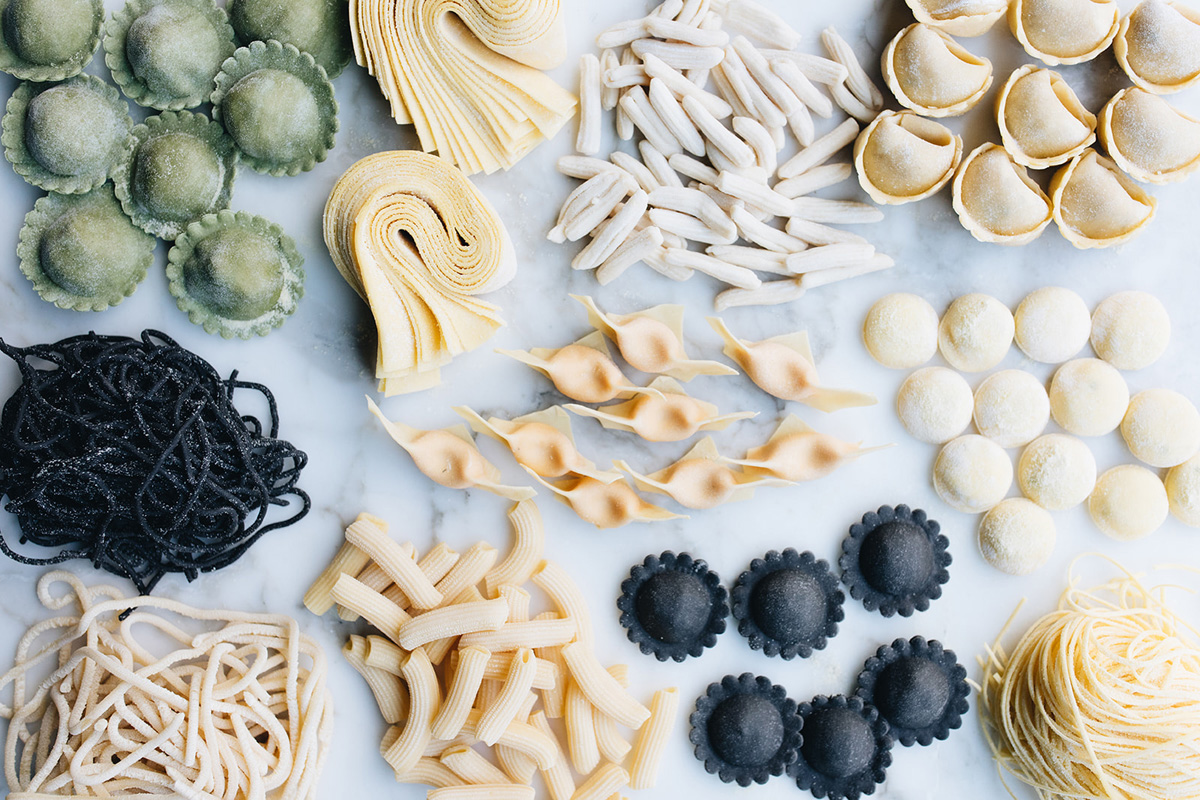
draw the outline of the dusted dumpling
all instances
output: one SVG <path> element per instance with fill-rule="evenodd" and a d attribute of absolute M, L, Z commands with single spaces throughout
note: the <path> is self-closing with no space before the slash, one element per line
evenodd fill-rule
<path fill-rule="evenodd" d="M 212 96 L 215 117 L 225 125 L 248 165 L 257 171 L 275 175 L 293 175 L 310 170 L 325 158 L 334 141 L 338 127 L 333 89 L 324 70 L 315 63 L 311 55 L 275 41 L 265 43 L 256 41 L 248 47 L 240 48 L 217 77 L 217 87 Z"/>
<path fill-rule="evenodd" d="M 906 0 L 917 21 L 938 29 L 952 36 L 972 37 L 984 34 L 1007 12 L 1008 0 Z"/>
<path fill-rule="evenodd" d="M 1155 213 L 1156 201 L 1136 184 L 1121 173 L 1115 164 L 1090 148 L 1056 172 L 1051 184 L 1054 218 L 1065 238 L 1079 249 L 1111 247 L 1135 237 L 1149 222 Z"/>
<path fill-rule="evenodd" d="M 1122 90 L 1107 103 L 1100 115 L 1100 135 L 1102 144 L 1119 167 L 1136 179 L 1144 182 L 1163 184 L 1182 180 L 1200 166 L 1200 121 L 1182 113 L 1161 98 L 1142 89 L 1134 87 Z"/>
<path fill-rule="evenodd" d="M 1029 54 L 1051 66 L 1075 64 L 1091 60 L 1107 48 L 1118 32 L 1120 11 L 1116 0 L 1012 0 L 1008 13 L 1009 24 L 1013 34 Z"/>
<path fill-rule="evenodd" d="M 959 168 L 953 183 L 953 206 L 962 225 L 979 241 L 1010 245 L 1023 245 L 1037 238 L 1053 218 L 1050 199 L 1028 175 L 1026 168 L 1016 163 L 1005 149 L 993 143 L 985 143 L 971 153 Z"/>
<path fill-rule="evenodd" d="M 116 193 L 125 211 L 138 226 L 149 233 L 169 241 L 174 240 L 188 223 L 206 214 L 228 207 L 236 170 L 237 153 L 235 145 L 220 125 L 199 114 L 185 112 L 167 112 L 150 118 L 134 129 L 135 150 L 114 176 Z"/>
<path fill-rule="evenodd" d="M 9 100 L 3 122 L 3 141 L 6 158 L 26 181 L 48 191 L 70 194 L 85 193 L 103 184 L 126 155 L 129 148 L 128 136 L 132 124 L 126 105 L 115 88 L 90 75 L 83 75 L 49 87 L 31 83 L 22 83 Z"/>
<path fill-rule="evenodd" d="M 151 108 L 174 110 L 196 107 L 207 100 L 222 64 L 235 50 L 233 33 L 224 11 L 217 7 L 214 0 L 130 0 L 123 9 L 115 14 L 106 27 L 104 44 L 107 63 L 116 81 L 134 102 Z"/>
<path fill-rule="evenodd" d="M 855 144 L 854 159 L 859 181 L 865 191 L 878 203 L 899 204 L 920 200 L 937 192 L 951 179 L 962 155 L 962 140 L 940 123 L 925 119 L 914 113 L 884 111 L 860 134 Z"/>
<path fill-rule="evenodd" d="M 1037 169 L 1060 165 L 1076 156 L 1095 141 L 1096 117 L 1083 106 L 1065 80 L 1052 70 L 1027 65 L 1013 72 L 996 100 L 996 113 L 1002 143 L 1018 164 Z"/>
<path fill-rule="evenodd" d="M 901 104 L 925 116 L 940 117 L 960 115 L 969 110 L 984 96 L 992 82 L 992 66 L 989 60 L 972 55 L 947 35 L 926 25 L 918 23 L 905 28 L 889 44 L 883 53 L 882 70 L 887 84 Z"/>
<path fill-rule="evenodd" d="M 1200 80 L 1200 13 L 1185 5 L 1161 0 L 1145 0 L 1121 21 L 1119 33 L 1114 42 L 1114 55 L 1132 81 L 1139 87 L 1158 94 L 1174 93 Z"/>
<path fill-rule="evenodd" d="M 265 335 L 282 324 L 295 309 L 303 291 L 303 260 L 291 239 L 276 225 L 260 217 L 228 210 L 208 215 L 190 224 L 169 252 L 167 272 L 170 290 L 193 323 L 202 325 L 207 332 L 247 339 L 254 335 Z"/>
<path fill-rule="evenodd" d="M 291 44 L 301 51 L 311 54 L 317 63 L 325 69 L 331 79 L 340 74 L 353 56 L 347 0 L 229 0 L 227 10 L 239 44 L 247 45 L 254 41 L 276 40 L 284 44 Z"/>
<path fill-rule="evenodd" d="M 91 60 L 100 42 L 100 31 L 104 17 L 103 0 L 9 0 L 0 4 L 0 69 L 20 79 L 42 82 L 58 81 L 79 74 Z"/>
<path fill-rule="evenodd" d="M 18 249 L 21 269 L 43 299 L 65 309 L 100 311 L 119 303 L 132 293 L 145 277 L 153 259 L 155 239 L 134 227 L 122 211 L 109 187 L 101 187 L 87 194 L 77 195 L 53 194 L 40 198 L 27 216 L 20 234 Z"/>

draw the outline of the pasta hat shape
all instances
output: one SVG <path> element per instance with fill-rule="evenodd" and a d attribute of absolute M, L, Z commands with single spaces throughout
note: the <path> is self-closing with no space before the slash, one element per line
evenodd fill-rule
<path fill-rule="evenodd" d="M 551 483 L 525 468 L 537 481 L 554 493 L 559 500 L 570 507 L 579 517 L 601 529 L 617 528 L 633 522 L 651 522 L 687 518 L 644 501 L 624 480 L 606 484 L 586 476 L 578 476 Z"/>
<path fill-rule="evenodd" d="M 1137 86 L 1157 94 L 1173 93 L 1191 85 L 1200 79 L 1200 13 L 1184 4 L 1159 0 L 1145 0 L 1121 21 L 1119 31 L 1113 44 L 1115 57 L 1129 77 Z"/>
<path fill-rule="evenodd" d="M 502 442 L 509 448 L 518 464 L 531 470 L 540 477 L 557 478 L 571 474 L 588 476 L 605 483 L 610 483 L 621 478 L 618 472 L 599 470 L 595 463 L 583 456 L 576 447 L 569 416 L 565 410 L 557 406 L 509 420 L 492 417 L 485 419 L 470 408 L 460 406 L 453 409 L 461 416 L 465 418 L 473 430 Z"/>
<path fill-rule="evenodd" d="M 1029 176 L 1025 167 L 1017 164 L 1004 148 L 994 143 L 985 143 L 970 153 L 960 166 L 952 183 L 952 202 L 961 224 L 977 241 L 1007 245 L 1023 245 L 1037 238 L 1053 219 L 1051 200 Z"/>
<path fill-rule="evenodd" d="M 509 168 L 544 139 L 553 137 L 574 114 L 577 99 L 539 71 L 559 65 L 566 58 L 566 41 L 561 0 L 356 0 L 349 10 L 356 62 L 376 78 L 397 122 L 414 125 L 423 151 L 436 152 L 468 173 Z"/>
<path fill-rule="evenodd" d="M 590 296 L 570 295 L 587 309 L 590 324 L 615 343 L 621 355 L 630 366 L 642 372 L 665 375 L 686 382 L 700 375 L 736 375 L 737 371 L 719 362 L 689 359 L 684 349 L 683 334 L 683 321 L 684 307 L 680 305 L 661 305 L 628 314 L 608 314 L 602 311 Z"/>
<path fill-rule="evenodd" d="M 1138 185 L 1121 173 L 1116 164 L 1089 148 L 1059 170 L 1052 179 L 1050 190 L 1055 221 L 1064 237 L 1079 249 L 1103 248 L 1118 245 L 1136 236 L 1154 217 L 1156 201 Z"/>
<path fill-rule="evenodd" d="M 742 412 L 720 415 L 717 406 L 688 395 L 674 379 L 663 376 L 654 380 L 647 388 L 655 391 L 641 395 L 630 401 L 594 409 L 570 403 L 564 407 L 578 415 L 596 418 L 603 427 L 635 433 L 646 441 L 657 442 L 683 441 L 701 431 L 722 430 L 735 421 L 757 416 L 757 412 Z"/>
<path fill-rule="evenodd" d="M 556 349 L 534 348 L 528 351 L 496 350 L 543 373 L 554 383 L 556 389 L 567 397 L 581 402 L 600 403 L 619 397 L 624 398 L 651 390 L 632 384 L 612 359 L 603 334 L 598 331 L 584 337 L 565 347 Z"/>
<path fill-rule="evenodd" d="M 649 475 L 643 475 L 635 471 L 622 461 L 613 462 L 615 466 L 630 475 L 639 490 L 667 495 L 684 507 L 701 510 L 732 502 L 737 502 L 750 499 L 756 487 L 790 485 L 790 482 L 772 478 L 752 477 L 732 469 L 724 463 L 711 437 L 705 437 L 677 461 L 665 468 Z"/>
<path fill-rule="evenodd" d="M 367 401 L 370 410 L 381 422 L 393 440 L 408 452 L 418 469 L 433 481 L 448 488 L 465 489 L 477 487 L 515 501 L 529 499 L 537 493 L 531 488 L 499 485 L 500 474 L 498 469 L 484 458 L 471 438 L 466 426 L 458 425 L 439 430 L 425 431 L 387 419 L 375 403 L 368 396 Z"/>
<path fill-rule="evenodd" d="M 1113 0 L 1012 0 L 1008 12 L 1009 25 L 1013 34 L 1029 54 L 1050 66 L 1077 64 L 1091 60 L 1105 50 L 1117 35 L 1120 15 L 1118 4 Z"/>
<path fill-rule="evenodd" d="M 996 113 L 1002 144 L 1018 164 L 1037 169 L 1060 165 L 1079 154 L 1095 141 L 1096 116 L 1086 109 L 1063 78 L 1052 70 L 1026 65 L 1013 72 L 1002 88 L 996 100 Z"/>
<path fill-rule="evenodd" d="M 986 93 L 992 82 L 992 65 L 989 60 L 975 56 L 963 48 L 945 33 L 917 22 L 903 30 L 887 45 L 882 58 L 882 71 L 885 80 L 900 104 L 924 116 L 941 117 L 962 115 L 976 105 Z"/>
<path fill-rule="evenodd" d="M 864 448 L 815 431 L 794 415 L 789 415 L 778 427 L 764 445 L 749 450 L 743 459 L 723 459 L 728 463 L 741 466 L 749 477 L 772 477 L 791 482 L 809 481 L 823 477 L 831 473 L 844 463 L 866 453 L 892 446 L 888 445 L 871 448 Z"/>
<path fill-rule="evenodd" d="M 917 21 L 942 31 L 952 36 L 967 37 L 979 36 L 987 32 L 1007 12 L 1008 0 L 936 0 L 906 0 Z"/>
<path fill-rule="evenodd" d="M 962 157 L 962 139 L 944 126 L 910 111 L 897 112 L 884 111 L 857 137 L 854 150 L 854 161 L 860 185 L 878 204 L 903 204 L 923 199 L 936 193 L 950 181 Z"/>
<path fill-rule="evenodd" d="M 725 341 L 724 353 L 742 367 L 750 379 L 766 393 L 780 399 L 796 401 L 825 412 L 851 407 L 873 405 L 878 401 L 872 395 L 846 390 L 825 388 L 821 386 L 806 332 L 788 334 L 754 342 L 737 338 L 720 318 L 712 317 L 707 319 L 713 328 Z"/>
<path fill-rule="evenodd" d="M 439 369 L 455 356 L 478 347 L 504 324 L 496 307 L 473 296 L 503 287 L 516 274 L 516 256 L 507 231 L 493 207 L 459 170 L 440 158 L 413 151 L 388 151 L 369 156 L 354 164 L 334 186 L 324 211 L 324 238 L 336 268 L 372 309 L 379 337 L 376 374 L 382 391 L 390 395 L 422 390 L 440 382 Z"/>
<path fill-rule="evenodd" d="M 1132 87 L 1121 91 L 1106 104 L 1100 115 L 1100 139 L 1106 150 L 1119 167 L 1137 180 L 1155 184 L 1163 184 L 1180 181 L 1200 167 L 1200 121 L 1180 112 L 1160 97 L 1140 88 Z"/>

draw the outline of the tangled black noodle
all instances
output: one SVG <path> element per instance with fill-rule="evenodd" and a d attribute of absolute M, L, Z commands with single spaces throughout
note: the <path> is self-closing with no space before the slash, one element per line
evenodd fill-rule
<path fill-rule="evenodd" d="M 142 594 L 148 594 L 164 574 L 181 571 L 188 578 L 229 565 L 266 532 L 298 522 L 310 509 L 310 498 L 295 486 L 308 457 L 288 442 L 277 439 L 278 417 L 274 398 L 265 386 L 238 380 L 236 372 L 223 380 L 209 363 L 157 331 L 146 330 L 139 339 L 91 334 L 19 349 L 0 341 L 0 350 L 16 362 L 24 380 L 0 412 L 0 495 L 21 524 L 20 542 L 60 549 L 57 554 L 41 559 L 17 554 L 0 535 L 0 550 L 24 564 L 47 565 L 85 557 L 98 567 L 130 579 Z M 269 406 L 270 428 L 253 415 L 241 416 L 231 399 L 238 388 L 260 392 Z M 270 506 L 283 506 L 294 512 L 288 519 L 265 522 Z"/>

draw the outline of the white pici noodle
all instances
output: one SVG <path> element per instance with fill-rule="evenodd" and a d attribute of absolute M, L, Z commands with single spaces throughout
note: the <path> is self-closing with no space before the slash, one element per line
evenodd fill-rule
<path fill-rule="evenodd" d="M 560 173 L 589 182 L 570 195 L 549 238 L 557 243 L 592 237 L 570 262 L 575 269 L 595 270 L 599 283 L 611 283 L 639 262 L 669 279 L 683 282 L 698 272 L 734 287 L 719 295 L 718 308 L 789 302 L 826 283 L 886 268 L 885 255 L 867 263 L 839 263 L 817 279 L 763 282 L 759 274 L 795 276 L 778 254 L 831 244 L 867 244 L 861 235 L 832 226 L 877 221 L 879 212 L 851 201 L 814 198 L 791 202 L 847 180 L 853 172 L 843 164 L 825 164 L 854 143 L 860 123 L 870 123 L 882 108 L 882 95 L 866 74 L 849 44 L 830 28 L 821 35 L 828 57 L 796 51 L 801 38 L 782 16 L 754 0 L 666 0 L 644 17 L 614 25 L 597 38 L 598 56 L 585 56 L 585 73 L 594 68 L 600 74 L 599 109 L 614 111 L 618 137 L 624 141 L 640 136 L 636 155 L 618 150 L 606 155 L 590 146 L 599 138 L 587 118 L 589 136 L 580 135 L 578 150 L 597 159 L 560 159 Z M 782 164 L 780 157 L 790 142 L 799 143 L 799 152 Z M 810 259 L 802 269 L 815 273 L 828 254 Z M 833 130 L 819 131 L 819 120 L 837 116 Z M 724 251 L 727 246 L 761 252 Z M 581 83 L 585 102 L 591 91 Z"/>
<path fill-rule="evenodd" d="M 128 597 L 112 586 L 88 587 L 68 572 L 49 572 L 38 581 L 38 597 L 48 609 L 66 610 L 65 615 L 36 624 L 20 639 L 14 665 L 0 680 L 0 690 L 12 684 L 12 706 L 0 705 L 0 714 L 10 720 L 5 745 L 5 775 L 12 796 L 78 796 L 82 789 L 93 795 L 170 794 L 185 797 L 316 798 L 316 783 L 332 735 L 332 704 L 325 686 L 326 661 L 317 643 L 300 633 L 296 621 L 286 616 L 197 609 L 160 597 Z M 34 685 L 28 679 L 47 670 L 49 676 Z"/>

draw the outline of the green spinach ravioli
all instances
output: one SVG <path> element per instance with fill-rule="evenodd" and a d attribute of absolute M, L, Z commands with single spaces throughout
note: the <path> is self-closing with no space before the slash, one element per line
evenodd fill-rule
<path fill-rule="evenodd" d="M 20 79 L 44 82 L 59 81 L 78 74 L 87 66 L 99 46 L 104 13 L 102 0 L 0 0 L 0 69 Z"/>
<path fill-rule="evenodd" d="M 212 91 L 215 78 L 223 63 L 235 50 L 234 34 L 224 10 L 218 8 L 213 0 L 129 0 L 122 10 L 115 13 L 106 26 L 104 42 L 105 60 L 116 80 L 128 97 L 140 105 L 165 110 L 193 109 L 207 100 Z"/>
<path fill-rule="evenodd" d="M 254 41 L 276 40 L 284 44 L 291 44 L 301 51 L 311 54 L 317 63 L 325 69 L 331 79 L 336 78 L 350 62 L 353 53 L 347 0 L 229 0 L 227 10 L 239 43 L 246 46 Z"/>
<path fill-rule="evenodd" d="M 123 212 L 110 187 L 104 186 L 89 193 L 76 195 L 51 194 L 40 198 L 27 216 L 19 237 L 18 254 L 21 269 L 43 299 L 65 309 L 99 311 L 118 304 L 131 295 L 146 275 L 153 259 L 156 240 L 133 225 Z"/>
<path fill-rule="evenodd" d="M 188 223 L 206 214 L 228 208 L 231 198 L 238 157 L 236 147 L 221 125 L 200 114 L 182 111 L 153 116 L 133 129 L 134 149 L 114 175 L 115 191 L 126 213 L 141 230 L 171 242 L 182 232 Z"/>
<path fill-rule="evenodd" d="M 239 148 L 243 161 L 257 171 L 277 176 L 292 175 L 309 170 L 325 159 L 334 142 L 338 128 L 336 100 L 327 74 L 308 53 L 302 53 L 295 47 L 272 40 L 268 42 L 257 41 L 238 50 L 222 67 L 212 97 L 215 118 L 223 124 Z"/>
<path fill-rule="evenodd" d="M 127 106 L 115 88 L 90 75 L 80 75 L 56 85 L 22 83 L 9 99 L 2 123 L 2 139 L 6 158 L 26 181 L 47 191 L 68 194 L 86 193 L 103 184 L 126 157 L 132 144 L 129 135 L 132 125 Z"/>
<path fill-rule="evenodd" d="M 170 291 L 176 298 L 178 307 L 189 315 L 190 320 L 212 334 L 247 339 L 255 335 L 266 335 L 294 312 L 303 292 L 303 259 L 290 238 L 276 225 L 263 218 L 246 213 L 224 210 L 192 222 L 176 240 L 168 255 L 167 273 Z"/>

